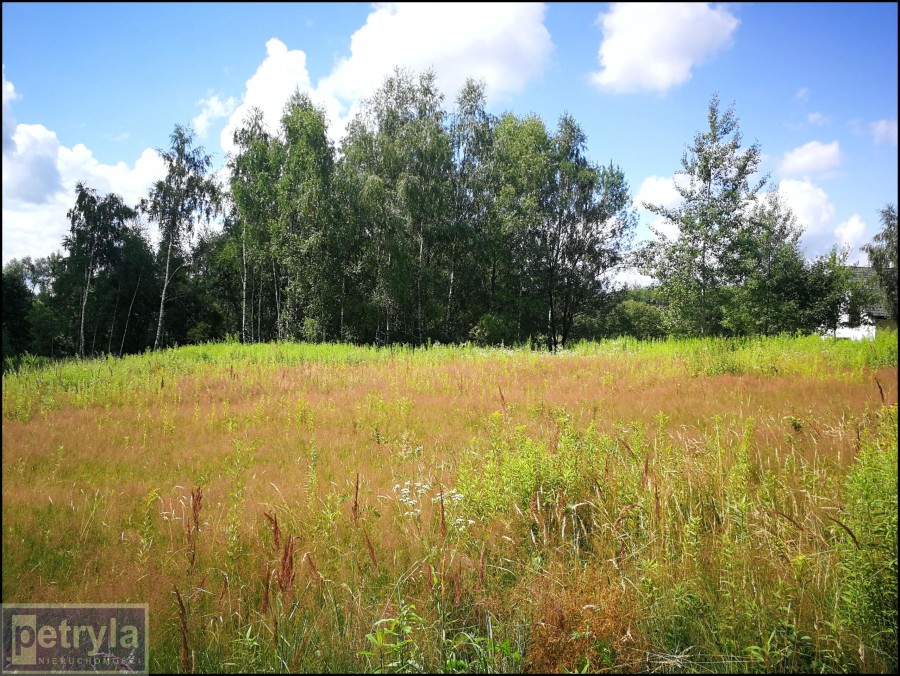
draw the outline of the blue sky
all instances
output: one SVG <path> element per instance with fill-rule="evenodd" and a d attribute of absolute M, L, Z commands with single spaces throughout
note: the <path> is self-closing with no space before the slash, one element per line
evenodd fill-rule
<path fill-rule="evenodd" d="M 809 256 L 822 254 L 834 243 L 851 245 L 854 253 L 880 229 L 877 211 L 897 199 L 898 7 L 894 3 L 696 4 L 606 3 L 466 5 L 270 4 L 2 4 L 3 119 L 3 258 L 46 255 L 59 249 L 76 180 L 136 202 L 163 170 L 154 148 L 166 146 L 174 123 L 192 123 L 218 167 L 224 164 L 231 131 L 251 105 L 260 106 L 273 126 L 289 93 L 298 85 L 328 110 L 335 142 L 349 119 L 395 64 L 418 70 L 433 65 L 451 108 L 457 90 L 468 75 L 486 79 L 491 112 L 538 113 L 551 128 L 566 110 L 586 129 L 591 159 L 622 166 L 641 216 L 637 240 L 647 237 L 655 217 L 639 207 L 642 200 L 673 205 L 677 195 L 672 183 L 685 147 L 705 125 L 707 104 L 714 91 L 738 113 L 745 146 L 758 140 L 764 156 L 763 168 L 807 230 L 802 241 Z"/>

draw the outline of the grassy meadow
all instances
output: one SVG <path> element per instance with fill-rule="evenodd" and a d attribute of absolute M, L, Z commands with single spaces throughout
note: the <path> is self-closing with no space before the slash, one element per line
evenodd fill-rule
<path fill-rule="evenodd" d="M 2 514 L 2 601 L 7 602 L 149 602 L 152 670 L 180 672 L 820 672 L 897 672 L 897 399 L 897 334 L 880 334 L 874 342 L 808 338 L 585 342 L 555 354 L 529 350 L 439 346 L 423 349 L 297 344 L 209 344 L 116 359 L 26 364 L 3 377 Z"/>

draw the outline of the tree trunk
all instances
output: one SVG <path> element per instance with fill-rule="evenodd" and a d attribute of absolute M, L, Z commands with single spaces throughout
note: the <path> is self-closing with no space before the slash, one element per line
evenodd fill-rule
<path fill-rule="evenodd" d="M 253 332 L 255 315 L 254 314 L 254 302 L 256 285 L 256 281 L 255 277 L 250 278 L 251 283 L 249 309 L 249 336 L 250 342 L 254 342 Z"/>
<path fill-rule="evenodd" d="M 169 243 L 167 253 L 166 266 L 164 278 L 164 282 L 161 297 L 158 324 L 154 345 L 154 350 L 158 349 L 160 343 L 164 316 L 164 306 L 168 283 L 169 283 L 169 274 L 173 241 L 173 233 L 170 231 Z"/>
<path fill-rule="evenodd" d="M 128 325 L 133 306 L 139 286 L 141 279 L 143 268 L 141 268 L 131 303 L 130 304 L 123 333 L 122 339 L 120 347 L 119 356 L 121 357 L 123 352 L 125 339 L 126 339 Z"/>
<path fill-rule="evenodd" d="M 246 322 L 246 307 L 247 267 L 246 244 L 246 223 L 242 220 L 242 300 L 241 343 L 247 343 Z"/>
<path fill-rule="evenodd" d="M 260 270 L 259 290 L 258 295 L 257 320 L 257 342 L 261 342 L 261 318 L 262 320 L 261 306 L 263 291 L 263 280 L 262 271 Z"/>
<path fill-rule="evenodd" d="M 554 295 L 555 275 L 555 271 L 551 265 L 548 295 L 549 304 L 548 315 L 548 350 L 552 352 L 555 351 L 557 339 L 556 328 L 555 299 Z"/>
<path fill-rule="evenodd" d="M 420 228 L 419 237 L 419 261 L 417 271 L 417 303 L 418 325 L 418 333 L 419 345 L 423 344 L 423 326 L 422 303 L 422 292 L 421 288 L 423 261 L 424 239 Z"/>
<path fill-rule="evenodd" d="M 552 352 L 554 352 L 557 346 L 557 322 L 554 293 L 551 288 L 549 295 L 548 324 L 548 349 Z"/>
<path fill-rule="evenodd" d="M 341 291 L 340 312 L 339 340 L 342 342 L 344 341 L 344 317 L 345 295 L 345 291 L 346 277 L 342 276 L 342 287 Z"/>
<path fill-rule="evenodd" d="M 455 264 L 456 260 L 455 256 L 456 246 L 456 242 L 454 241 L 451 248 L 451 265 L 448 294 L 445 323 L 445 336 L 448 341 L 451 339 L 450 334 L 450 329 L 451 307 L 453 291 L 455 270 Z"/>
<path fill-rule="evenodd" d="M 520 277 L 519 281 L 518 308 L 517 333 L 517 342 L 521 343 L 522 337 L 522 314 L 523 310 L 522 306 L 522 302 L 524 291 L 523 285 L 524 287 L 523 277 Z"/>
<path fill-rule="evenodd" d="M 89 293 L 89 289 L 92 275 L 93 259 L 93 245 L 92 245 L 87 268 L 85 274 L 85 285 L 83 294 L 81 307 L 80 330 L 79 357 L 84 359 L 84 327 L 87 301 Z"/>
<path fill-rule="evenodd" d="M 704 241 L 702 248 L 701 271 L 700 306 L 700 333 L 701 337 L 705 337 L 706 333 L 706 275 L 707 271 L 706 256 L 706 242 Z"/>
<path fill-rule="evenodd" d="M 107 354 L 111 354 L 111 343 L 117 314 L 117 310 L 121 294 L 122 284 L 121 276 L 120 279 L 119 288 L 117 293 L 116 302 L 112 319 L 109 335 L 108 343 Z"/>
<path fill-rule="evenodd" d="M 275 257 L 273 253 L 272 258 L 272 263 L 273 281 L 276 305 L 276 333 L 278 341 L 282 340 L 282 330 L 278 281 L 275 266 Z"/>
<path fill-rule="evenodd" d="M 561 347 L 565 348 L 573 324 L 575 300 L 573 299 L 574 292 L 573 288 L 575 283 L 572 280 L 570 273 L 565 276 L 565 284 L 563 296 L 563 305 L 561 313 Z"/>
<path fill-rule="evenodd" d="M 496 282 L 496 256 L 492 256 L 491 278 L 490 281 L 490 293 L 488 306 L 488 310 L 493 313 L 494 309 L 495 286 Z"/>
<path fill-rule="evenodd" d="M 80 327 L 79 358 L 84 358 L 84 345 L 85 341 L 84 336 L 84 329 L 86 306 L 89 290 L 90 283 L 89 279 L 85 282 L 85 287 L 82 299 Z"/>

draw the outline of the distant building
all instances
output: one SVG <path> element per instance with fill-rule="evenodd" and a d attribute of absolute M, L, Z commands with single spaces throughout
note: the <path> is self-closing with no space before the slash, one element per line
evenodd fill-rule
<path fill-rule="evenodd" d="M 848 338 L 857 340 L 874 338 L 877 332 L 888 330 L 897 331 L 897 322 L 891 318 L 891 314 L 884 300 L 884 295 L 879 282 L 877 274 L 873 268 L 861 266 L 849 266 L 856 280 L 860 281 L 874 291 L 877 299 L 873 302 L 867 303 L 858 308 L 857 316 L 842 315 L 840 322 L 846 326 L 838 328 L 834 335 L 839 338 Z"/>

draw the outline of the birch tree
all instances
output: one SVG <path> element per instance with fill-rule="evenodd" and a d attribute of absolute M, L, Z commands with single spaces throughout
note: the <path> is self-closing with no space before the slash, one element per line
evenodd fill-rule
<path fill-rule="evenodd" d="M 117 194 L 110 194 L 101 198 L 97 191 L 80 182 L 76 186 L 76 204 L 67 214 L 71 224 L 70 234 L 64 239 L 64 247 L 69 253 L 69 264 L 80 268 L 83 283 L 80 304 L 78 356 L 84 358 L 85 335 L 84 331 L 88 300 L 95 272 L 111 263 L 125 236 L 128 220 L 134 217 L 135 212 L 125 204 Z"/>
<path fill-rule="evenodd" d="M 888 203 L 880 212 L 880 219 L 883 226 L 882 231 L 876 234 L 871 242 L 863 246 L 862 250 L 867 253 L 870 264 L 875 270 L 890 313 L 895 323 L 898 318 L 898 226 L 896 206 Z"/>
<path fill-rule="evenodd" d="M 219 199 L 219 190 L 214 177 L 208 176 L 211 166 L 211 159 L 202 147 L 194 147 L 194 133 L 190 127 L 176 125 L 170 137 L 170 150 L 158 150 L 167 168 L 166 177 L 154 184 L 147 199 L 142 200 L 141 207 L 160 228 L 160 252 L 165 251 L 165 262 L 156 335 L 154 342 L 154 350 L 160 346 L 163 334 L 166 297 L 169 284 L 183 264 L 171 270 L 173 252 L 177 253 L 189 239 L 197 222 L 204 217 L 209 220 L 218 209 Z"/>
<path fill-rule="evenodd" d="M 674 208 L 644 203 L 645 208 L 661 216 L 678 228 L 678 235 L 671 239 L 656 230 L 657 239 L 642 251 L 643 271 L 657 279 L 673 313 L 676 327 L 683 333 L 705 336 L 720 331 L 721 291 L 726 284 L 734 281 L 740 250 L 740 235 L 747 222 L 747 213 L 768 178 L 762 177 L 754 184 L 750 183 L 761 162 L 761 149 L 756 142 L 743 151 L 738 119 L 732 107 L 721 113 L 719 95 L 714 95 L 709 103 L 707 117 L 708 131 L 697 133 L 682 158 L 680 175 L 684 180 L 675 182 L 683 203 Z"/>

